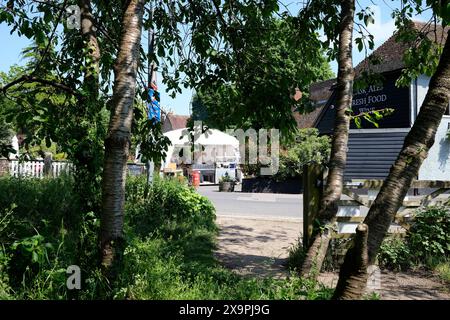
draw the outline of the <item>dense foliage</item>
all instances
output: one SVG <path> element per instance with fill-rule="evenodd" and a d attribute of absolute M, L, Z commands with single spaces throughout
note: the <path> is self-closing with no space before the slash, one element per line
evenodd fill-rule
<path fill-rule="evenodd" d="M 96 234 L 99 230 L 99 222 L 94 213 L 80 212 L 79 197 L 73 192 L 74 182 L 69 176 L 55 179 L 30 179 L 0 178 L 0 208 L 0 231 L 0 299 L 101 299 L 105 298 L 130 299 L 325 299 L 330 297 L 331 291 L 311 281 L 302 280 L 294 275 L 286 280 L 264 279 L 245 279 L 220 266 L 213 256 L 217 231 L 214 209 L 210 202 L 183 183 L 176 180 L 158 180 L 146 191 L 146 177 L 130 177 L 127 186 L 126 219 L 126 233 L 127 245 L 124 252 L 122 269 L 115 282 L 108 284 L 98 268 L 98 246 Z M 82 271 L 82 289 L 74 292 L 66 289 L 66 267 L 74 264 L 79 265 Z"/>
<path fill-rule="evenodd" d="M 204 228 L 209 231 L 215 231 L 215 210 L 211 202 L 187 186 L 176 180 L 164 180 L 153 183 L 147 196 L 146 187 L 146 182 L 140 177 L 129 177 L 129 181 L 127 184 L 126 213 L 127 211 L 126 219 L 129 226 L 133 226 L 133 231 L 139 235 L 145 237 L 157 230 L 162 230 L 168 228 L 182 228 L 196 225 L 199 229 Z M 179 232 L 180 236 L 184 232 Z"/>
<path fill-rule="evenodd" d="M 283 143 L 279 154 L 279 166 L 278 171 L 273 178 L 277 180 L 297 179 L 301 177 L 304 169 L 304 166 L 310 164 L 326 164 L 329 158 L 331 149 L 330 140 L 329 136 L 319 136 L 318 130 L 314 128 L 296 130 L 292 135 L 295 141 Z M 259 176 L 260 172 L 261 164 L 247 164 L 242 164 L 241 169 L 245 176 Z M 247 155 L 246 159 L 248 159 L 249 148 L 252 146 L 247 145 L 246 148 Z"/>
<path fill-rule="evenodd" d="M 311 106 L 306 98 L 300 101 L 291 99 L 297 87 L 303 92 L 309 92 L 309 85 L 317 81 L 332 78 L 333 74 L 327 61 L 322 56 L 321 50 L 299 46 L 295 41 L 293 25 L 286 21 L 278 19 L 267 19 L 260 28 L 264 28 L 264 33 L 256 33 L 252 30 L 248 30 L 238 42 L 243 47 L 233 56 L 234 60 L 224 69 L 216 69 L 224 74 L 228 81 L 215 83 L 202 83 L 194 97 L 192 104 L 192 120 L 202 120 L 207 126 L 223 130 L 227 128 L 234 127 L 246 129 L 253 128 L 257 130 L 261 128 L 279 128 L 285 136 L 289 136 L 296 125 L 292 112 L 295 108 L 302 113 L 311 111 Z M 305 58 L 309 54 L 314 54 L 315 64 Z"/>
<path fill-rule="evenodd" d="M 279 170 L 276 176 L 277 179 L 282 179 L 297 178 L 301 176 L 305 165 L 312 164 L 326 164 L 329 158 L 331 149 L 330 142 L 330 138 L 327 136 L 319 136 L 319 133 L 317 129 L 313 128 L 314 129 L 305 129 L 299 130 L 295 136 L 295 142 L 284 146 L 284 150 L 280 153 Z"/>
<path fill-rule="evenodd" d="M 431 206 L 417 212 L 411 227 L 408 231 L 405 239 L 391 238 L 386 238 L 381 247 L 378 259 L 381 265 L 389 269 L 404 270 L 414 266 L 424 266 L 433 268 L 440 263 L 444 263 L 450 259 L 450 207 L 446 206 Z"/>
<path fill-rule="evenodd" d="M 3 283 L 3 287 L 10 289 L 3 291 L 15 299 L 71 298 L 65 286 L 66 268 L 70 265 L 77 264 L 83 271 L 83 275 L 90 274 L 98 261 L 97 254 L 96 236 L 98 231 L 98 221 L 92 212 L 82 212 L 81 207 L 82 201 L 74 191 L 74 180 L 70 177 L 63 177 L 56 179 L 28 179 L 0 178 L 0 211 L 0 235 L 2 268 L 7 281 Z"/>
<path fill-rule="evenodd" d="M 406 270 L 412 266 L 412 255 L 410 249 L 407 245 L 403 239 L 398 238 L 394 238 L 388 237 L 382 243 L 378 257 L 378 261 L 381 266 L 388 269 L 400 271 L 401 270 Z"/>
<path fill-rule="evenodd" d="M 11 152 L 13 152 L 13 148 L 11 142 L 12 135 L 12 131 L 10 127 L 4 120 L 0 115 L 0 157 L 8 157 Z"/>
<path fill-rule="evenodd" d="M 432 206 L 418 212 L 408 233 L 407 240 L 408 245 L 416 258 L 420 261 L 424 261 L 428 257 L 432 256 L 445 258 L 446 257 L 450 257 L 450 207 L 444 206 Z"/>

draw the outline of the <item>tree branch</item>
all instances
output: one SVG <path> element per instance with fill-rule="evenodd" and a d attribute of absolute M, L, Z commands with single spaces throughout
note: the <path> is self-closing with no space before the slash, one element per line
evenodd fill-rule
<path fill-rule="evenodd" d="M 56 88 L 67 92 L 77 97 L 79 96 L 78 92 L 77 92 L 68 86 L 64 84 L 59 83 L 55 81 L 43 79 L 28 75 L 24 75 L 0 88 L 1 93 L 6 93 L 6 91 L 15 85 L 19 84 L 20 83 L 30 83 L 34 82 L 43 84 L 49 86 L 55 87 Z"/>
<path fill-rule="evenodd" d="M 374 114 L 378 113 L 384 116 L 384 115 L 388 115 L 392 114 L 395 110 L 392 108 L 385 108 L 381 109 L 364 112 L 362 112 L 356 115 L 353 115 L 350 117 L 352 120 L 357 118 L 361 118 L 365 116 L 370 116 Z"/>
<path fill-rule="evenodd" d="M 212 2 L 216 10 L 217 15 L 218 17 L 221 22 L 222 26 L 226 29 L 227 29 L 227 24 L 221 11 L 219 7 L 219 3 L 221 2 L 218 3 L 214 0 L 212 0 Z"/>

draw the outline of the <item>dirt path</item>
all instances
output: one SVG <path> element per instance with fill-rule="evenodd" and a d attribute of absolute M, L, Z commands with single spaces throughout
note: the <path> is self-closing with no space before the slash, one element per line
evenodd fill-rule
<path fill-rule="evenodd" d="M 274 221 L 249 218 L 241 218 L 218 216 L 217 221 L 221 231 L 218 240 L 218 248 L 216 255 L 224 265 L 242 275 L 262 277 L 270 276 L 275 277 L 285 277 L 287 273 L 283 265 L 288 255 L 288 250 L 297 239 L 301 231 L 302 225 L 300 220 L 280 220 Z"/>
<path fill-rule="evenodd" d="M 293 219 L 265 220 L 254 218 L 232 217 L 218 216 L 217 221 L 221 231 L 218 240 L 218 248 L 216 255 L 223 265 L 242 275 L 256 277 L 265 277 L 270 276 L 279 278 L 287 276 L 287 272 L 283 265 L 288 255 L 288 249 L 297 241 L 302 228 L 302 221 Z M 440 299 L 450 300 L 450 288 L 432 276 L 423 272 L 397 273 L 383 271 L 381 277 L 381 298 L 387 300 L 431 300 Z M 319 280 L 328 286 L 332 287 L 336 286 L 338 275 L 335 273 L 323 273 Z"/>

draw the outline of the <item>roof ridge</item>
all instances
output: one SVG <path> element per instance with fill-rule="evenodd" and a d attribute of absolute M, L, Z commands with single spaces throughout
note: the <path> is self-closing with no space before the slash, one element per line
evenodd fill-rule
<path fill-rule="evenodd" d="M 379 73 L 400 69 L 404 67 L 403 56 L 408 44 L 404 42 L 397 41 L 396 37 L 398 36 L 398 29 L 396 29 L 390 37 L 386 40 L 368 56 L 355 66 L 355 70 L 358 74 L 365 65 L 371 65 Z M 433 23 L 413 20 L 410 26 L 418 31 L 423 31 L 425 35 L 429 37 L 430 32 L 436 31 L 436 33 L 441 33 L 441 37 L 437 37 L 436 39 L 440 38 L 441 40 L 445 40 L 446 34 L 450 27 L 444 27 L 440 24 L 436 24 L 435 30 L 424 30 L 425 26 L 429 25 L 430 29 L 433 27 Z M 377 65 L 370 64 L 370 58 L 375 56 L 383 60 Z M 388 60 L 384 58 L 391 58 Z"/>

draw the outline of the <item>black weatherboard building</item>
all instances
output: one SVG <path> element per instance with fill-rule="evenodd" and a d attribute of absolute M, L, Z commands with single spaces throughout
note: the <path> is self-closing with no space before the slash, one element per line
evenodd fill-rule
<path fill-rule="evenodd" d="M 430 78 L 422 74 L 407 87 L 399 87 L 395 85 L 404 67 L 403 54 L 407 48 L 405 44 L 397 42 L 394 35 L 372 53 L 382 62 L 369 67 L 379 75 L 382 83 L 378 85 L 372 85 L 362 90 L 354 90 L 352 108 L 355 115 L 366 112 L 388 108 L 393 109 L 393 113 L 377 121 L 379 127 L 362 118 L 359 129 L 353 120 L 350 128 L 347 165 L 345 172 L 345 179 L 384 179 L 388 174 L 391 166 L 397 157 L 403 145 L 404 140 L 415 120 L 427 92 Z M 310 127 L 316 127 L 323 134 L 332 135 L 334 126 L 336 97 L 334 90 L 335 81 L 329 80 L 311 86 L 311 99 L 317 104 L 317 109 L 311 114 L 306 117 L 302 115 L 295 115 L 299 128 Z M 436 141 L 421 169 L 417 178 L 421 180 L 450 180 L 450 142 L 446 134 L 450 128 L 450 115 L 448 109 L 437 132 Z M 448 30 L 438 26 L 436 32 L 434 27 L 415 22 L 412 27 L 422 30 L 428 30 L 428 37 L 443 44 Z M 365 59 L 355 69 L 357 76 L 368 67 L 369 59 Z"/>

